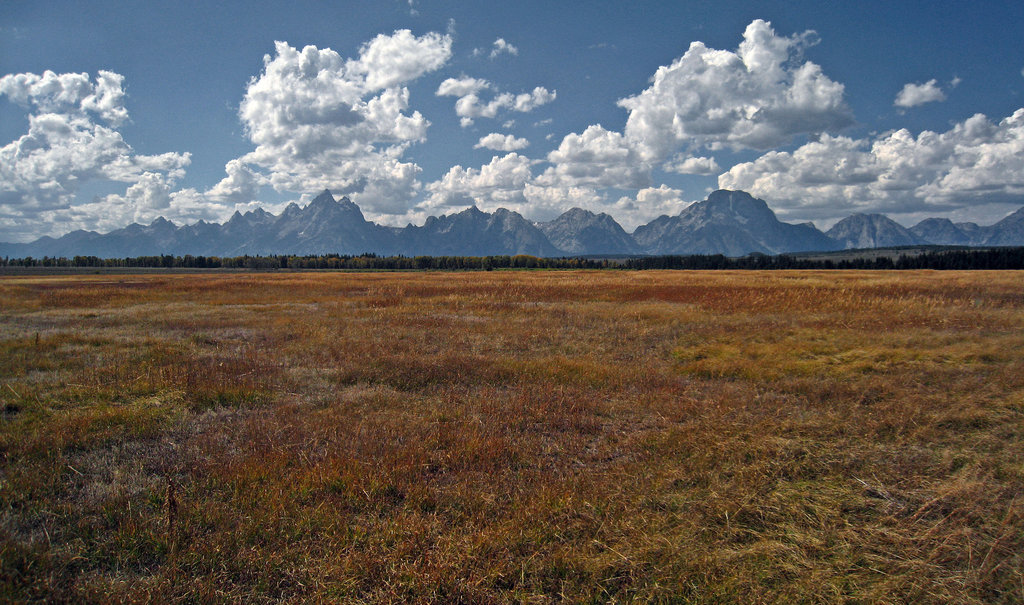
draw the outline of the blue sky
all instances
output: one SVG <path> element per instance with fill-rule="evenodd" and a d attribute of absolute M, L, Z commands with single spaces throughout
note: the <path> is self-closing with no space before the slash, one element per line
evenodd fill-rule
<path fill-rule="evenodd" d="M 928 215 L 991 223 L 1024 204 L 1024 9 L 1020 3 L 622 2 L 295 2 L 274 6 L 258 3 L 30 2 L 6 0 L 0 11 L 0 241 L 24 241 L 81 228 L 105 231 L 162 216 L 179 223 L 218 220 L 260 205 L 275 212 L 291 201 L 305 202 L 325 187 L 350 196 L 372 220 L 399 225 L 477 205 L 487 211 L 503 206 L 544 221 L 574 206 L 607 212 L 631 229 L 662 214 L 674 214 L 718 187 L 746 190 L 766 200 L 785 221 L 813 221 L 823 227 L 854 212 L 883 212 L 908 225 Z"/>

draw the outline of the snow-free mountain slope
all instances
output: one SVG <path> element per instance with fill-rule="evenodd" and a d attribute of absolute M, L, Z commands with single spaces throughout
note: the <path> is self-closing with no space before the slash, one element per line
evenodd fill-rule
<path fill-rule="evenodd" d="M 924 244 L 930 243 L 915 235 L 911 231 L 885 216 L 880 214 L 855 214 L 836 223 L 826 234 L 843 248 L 851 249 L 905 246 Z"/>
<path fill-rule="evenodd" d="M 290 204 L 277 216 L 259 208 L 244 214 L 237 212 L 222 224 L 201 221 L 181 227 L 160 217 L 148 225 L 133 224 L 106 234 L 78 230 L 56 239 L 45 237 L 27 244 L 0 244 L 0 257 L 50 257 L 96 256 L 110 258 L 167 254 L 217 256 L 292 254 L 347 254 L 467 256 L 528 254 L 533 256 L 722 254 L 730 256 L 930 244 L 951 245 L 1024 245 L 1024 207 L 991 226 L 952 222 L 946 219 L 926 219 L 909 230 L 882 215 L 855 215 L 838 222 L 826 235 L 809 223 L 791 224 L 779 221 L 766 202 L 741 191 L 713 191 L 706 200 L 688 205 L 676 216 L 663 215 L 627 234 L 611 216 L 575 208 L 548 222 L 532 222 L 515 212 L 501 208 L 489 213 L 474 206 L 457 213 L 428 218 L 422 226 L 388 227 L 366 220 L 360 208 L 346 197 L 337 200 L 326 190 L 305 206 Z"/>
<path fill-rule="evenodd" d="M 554 246 L 564 253 L 575 255 L 609 254 L 613 255 L 626 254 L 638 254 L 640 249 L 636 242 L 610 215 L 603 213 L 598 214 L 579 208 L 573 208 L 551 221 L 536 224 Z"/>
<path fill-rule="evenodd" d="M 637 229 L 633 235 L 640 247 L 649 254 L 720 254 L 735 256 L 756 252 L 768 254 L 775 254 L 787 252 L 832 250 L 837 246 L 816 228 L 806 224 L 795 225 L 779 221 L 766 202 L 741 191 L 718 190 L 710 194 L 706 200 L 692 204 L 675 217 L 663 216 Z"/>

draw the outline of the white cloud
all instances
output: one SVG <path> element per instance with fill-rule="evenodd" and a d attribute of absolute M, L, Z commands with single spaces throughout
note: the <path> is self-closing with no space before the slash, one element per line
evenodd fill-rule
<path fill-rule="evenodd" d="M 502 38 L 497 38 L 493 43 L 489 51 L 485 48 L 474 48 L 471 54 L 474 58 L 487 54 L 491 60 L 497 58 L 500 54 L 518 55 L 518 48 Z"/>
<path fill-rule="evenodd" d="M 607 206 L 607 197 L 592 187 L 576 186 L 546 186 L 535 183 L 528 183 L 524 188 L 523 192 L 528 204 L 519 212 L 535 220 L 552 220 L 570 208 L 578 207 L 596 212 L 603 212 Z"/>
<path fill-rule="evenodd" d="M 26 216 L 41 221 L 42 228 L 80 228 L 117 227 L 130 220 L 150 221 L 157 214 L 182 221 L 221 218 L 234 205 L 250 203 L 267 183 L 280 191 L 308 192 L 328 187 L 351 196 L 370 211 L 404 213 L 422 187 L 417 178 L 421 168 L 401 159 L 407 147 L 425 137 L 428 122 L 419 112 L 409 111 L 409 90 L 403 85 L 443 66 L 451 56 L 451 36 L 431 33 L 418 37 L 403 29 L 388 35 L 378 35 L 361 46 L 357 58 L 345 59 L 332 50 L 308 46 L 300 50 L 278 41 L 274 56 L 264 56 L 264 71 L 249 82 L 238 113 L 255 150 L 226 164 L 226 177 L 203 194 L 192 189 L 173 191 L 190 160 L 189 153 L 136 154 L 116 130 L 129 117 L 124 105 L 123 76 L 102 70 L 93 81 L 85 74 L 16 74 L 0 78 L 0 93 L 29 110 L 27 134 L 0 149 L 0 214 L 7 216 L 0 229 L 24 229 Z M 113 180 L 129 184 L 124 194 L 105 195 L 85 204 L 75 199 L 83 183 L 93 180 Z M 24 239 L 24 232 L 4 239 Z"/>
<path fill-rule="evenodd" d="M 844 87 L 825 76 L 817 64 L 801 61 L 801 51 L 813 41 L 813 32 L 791 37 L 778 37 L 766 21 L 754 20 L 745 30 L 742 42 L 736 52 L 710 49 L 700 42 L 693 42 L 685 54 L 668 66 L 660 67 L 653 76 L 651 86 L 639 94 L 618 102 L 630 112 L 624 134 L 645 160 L 658 162 L 682 147 L 693 150 L 703 147 L 713 150 L 723 147 L 765 149 L 784 144 L 796 135 L 833 131 L 852 123 L 851 113 L 843 99 Z"/>
<path fill-rule="evenodd" d="M 419 209 L 432 213 L 467 207 L 474 204 L 485 210 L 492 210 L 498 207 L 520 210 L 525 208 L 524 188 L 532 180 L 531 161 L 527 158 L 516 153 L 510 153 L 504 156 L 494 156 L 490 162 L 479 169 L 465 168 L 459 165 L 453 166 L 441 179 L 425 186 L 429 196 Z"/>
<path fill-rule="evenodd" d="M 11 74 L 0 79 L 0 95 L 5 95 L 12 101 L 24 107 L 34 109 L 40 114 L 94 114 L 113 127 L 119 127 L 129 116 L 123 104 L 123 76 L 112 72 L 100 70 L 93 84 L 87 73 L 73 73 L 57 74 L 49 70 L 40 75 L 31 73 Z"/>
<path fill-rule="evenodd" d="M 917 106 L 931 102 L 938 102 L 945 101 L 945 95 L 937 83 L 937 79 L 932 79 L 923 84 L 907 83 L 898 94 L 895 100 L 894 105 L 899 107 L 908 108 Z M 950 85 L 955 86 L 959 83 L 959 79 L 955 79 Z"/>
<path fill-rule="evenodd" d="M 258 194 L 261 187 L 269 182 L 264 176 L 251 170 L 241 160 L 233 159 L 226 164 L 225 169 L 227 176 L 204 194 L 211 200 L 223 203 L 246 203 L 254 200 Z"/>
<path fill-rule="evenodd" d="M 0 79 L 0 93 L 28 111 L 28 130 L 24 135 L 0 148 L 0 214 L 8 218 L 0 229 L 2 239 L 22 239 L 47 233 L 39 229 L 58 229 L 57 218 L 75 203 L 77 194 L 86 183 L 111 181 L 136 184 L 148 179 L 148 174 L 160 174 L 170 180 L 180 178 L 191 161 L 189 153 L 138 154 L 126 143 L 117 128 L 129 118 L 124 104 L 123 76 L 102 70 L 93 81 L 85 74 L 58 74 L 48 71 L 41 75 L 28 73 L 7 75 Z"/>
<path fill-rule="evenodd" d="M 265 171 L 267 181 L 278 191 L 304 192 L 328 188 L 348 195 L 372 212 L 403 210 L 419 189 L 418 166 L 400 160 L 409 145 L 424 139 L 429 122 L 417 111 L 409 112 L 409 90 L 401 85 L 443 66 L 451 55 L 451 36 L 431 33 L 416 38 L 407 30 L 398 30 L 390 36 L 380 35 L 361 46 L 359 58 L 346 60 L 333 50 L 307 46 L 300 51 L 283 42 L 275 43 L 275 56 L 265 55 L 263 73 L 249 83 L 239 113 L 251 141 L 256 144 L 255 150 L 239 159 L 242 163 Z"/>
<path fill-rule="evenodd" d="M 515 96 L 512 104 L 512 110 L 519 112 L 530 112 L 540 106 L 551 102 L 556 99 L 556 92 L 547 90 L 546 88 L 537 86 L 531 92 L 519 94 Z"/>
<path fill-rule="evenodd" d="M 200 219 L 224 219 L 229 207 L 209 204 L 204 197 L 193 189 L 173 191 L 174 182 L 167 179 L 162 175 L 153 173 L 146 173 L 138 182 L 129 187 L 124 195 L 109 195 L 88 204 L 73 207 L 71 214 L 83 216 L 98 215 L 103 217 L 97 226 L 104 229 L 113 229 L 132 222 L 148 224 L 160 216 L 179 223 L 194 221 Z"/>
<path fill-rule="evenodd" d="M 494 41 L 489 57 L 493 59 L 503 53 L 506 53 L 512 55 L 518 55 L 518 48 L 507 42 L 503 38 L 499 38 Z"/>
<path fill-rule="evenodd" d="M 490 83 L 485 80 L 467 77 L 459 78 L 448 78 L 441 83 L 435 94 L 438 96 L 450 96 L 461 97 L 473 94 L 490 87 Z"/>
<path fill-rule="evenodd" d="M 655 72 L 651 86 L 639 94 L 619 101 L 619 105 L 630 111 L 624 133 L 613 132 L 594 124 L 580 134 L 569 134 L 547 158 L 551 165 L 536 181 L 536 186 L 552 188 L 642 188 L 648 197 L 664 191 L 649 188 L 652 168 L 661 162 L 663 170 L 684 174 L 712 175 L 722 170 L 713 157 L 693 153 L 698 149 L 745 148 L 766 148 L 790 141 L 795 135 L 839 128 L 852 122 L 850 112 L 843 100 L 843 86 L 824 76 L 817 64 L 801 61 L 802 49 L 813 42 L 813 32 L 787 38 L 777 36 L 768 23 L 757 19 L 748 26 L 737 52 L 710 49 L 696 41 L 682 57 Z M 632 212 L 635 218 L 648 217 L 641 208 L 650 208 L 651 202 L 632 207 L 638 200 L 625 197 L 617 203 L 620 210 Z"/>
<path fill-rule="evenodd" d="M 380 34 L 360 47 L 359 59 L 346 61 L 346 75 L 351 79 L 353 74 L 361 75 L 364 79 L 363 86 L 364 92 L 372 92 L 396 86 L 415 79 L 444 65 L 451 56 L 452 37 L 431 32 L 417 38 L 409 30 L 396 30 L 391 36 Z"/>
<path fill-rule="evenodd" d="M 690 157 L 678 156 L 663 166 L 664 170 L 678 174 L 713 175 L 718 173 L 722 170 L 719 165 L 713 157 Z"/>
<path fill-rule="evenodd" d="M 634 197 L 622 196 L 611 206 L 611 213 L 627 231 L 633 231 L 637 226 L 647 223 L 661 215 L 678 215 L 688 204 L 682 200 L 682 191 L 663 184 L 656 188 L 646 188 L 638 190 Z"/>
<path fill-rule="evenodd" d="M 529 141 L 524 138 L 518 138 L 512 135 L 503 135 L 499 133 L 491 133 L 479 139 L 481 140 L 473 148 L 485 148 L 500 151 L 517 151 L 525 148 L 529 146 Z"/>
<path fill-rule="evenodd" d="M 89 202 L 41 212 L 32 222 L 45 225 L 55 232 L 63 232 L 76 229 L 96 230 L 106 232 L 123 227 L 129 223 L 149 224 L 159 216 L 180 224 L 200 219 L 213 220 L 223 220 L 227 218 L 229 208 L 209 203 L 203 195 L 191 188 L 173 191 L 174 182 L 163 175 L 154 173 L 144 173 L 137 182 L 128 187 L 124 194 L 115 194 L 98 197 Z"/>
<path fill-rule="evenodd" d="M 537 181 L 540 185 L 552 187 L 605 187 L 626 188 L 643 187 L 649 184 L 649 166 L 645 165 L 620 133 L 606 130 L 599 125 L 592 125 L 581 134 L 571 133 L 565 136 L 557 149 L 549 153 L 548 160 L 552 164 Z"/>
<path fill-rule="evenodd" d="M 460 123 L 463 127 L 471 126 L 476 119 L 483 118 L 493 119 L 503 110 L 525 113 L 530 112 L 540 106 L 556 100 L 556 91 L 549 91 L 543 87 L 535 87 L 531 92 L 514 95 L 512 93 L 495 91 L 493 86 L 487 81 L 463 76 L 462 78 L 449 78 L 442 82 L 435 94 L 439 96 L 451 96 L 458 97 L 455 104 L 456 114 L 461 118 Z M 480 93 L 485 90 L 494 90 L 494 96 L 488 101 L 482 101 Z"/>
<path fill-rule="evenodd" d="M 1024 108 L 995 124 L 979 113 L 943 133 L 925 131 L 915 136 L 905 129 L 885 134 L 873 140 L 826 136 L 817 141 L 805 144 L 792 152 L 770 152 L 753 161 L 737 165 L 718 178 L 719 187 L 730 189 L 742 189 L 767 200 L 783 214 L 808 218 L 838 218 L 853 212 L 911 213 L 948 211 L 986 205 L 1017 204 L 1024 193 Z"/>

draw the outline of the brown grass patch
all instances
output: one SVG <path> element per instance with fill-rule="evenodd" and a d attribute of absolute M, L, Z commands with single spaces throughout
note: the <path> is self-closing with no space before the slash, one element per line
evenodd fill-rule
<path fill-rule="evenodd" d="M 218 602 L 1021 602 L 1024 592 L 1024 276 L 1018 272 L 553 272 L 237 274 L 0 278 L 0 593 L 4 600 Z M 178 505 L 169 527 L 168 484 Z"/>

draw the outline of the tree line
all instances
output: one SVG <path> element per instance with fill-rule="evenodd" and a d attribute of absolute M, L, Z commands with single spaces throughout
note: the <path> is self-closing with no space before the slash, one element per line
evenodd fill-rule
<path fill-rule="evenodd" d="M 628 258 L 538 257 L 526 255 L 456 256 L 379 256 L 374 254 L 352 255 L 327 254 L 319 255 L 247 255 L 231 257 L 192 255 L 169 255 L 105 258 L 94 256 L 1 258 L 0 267 L 140 268 L 237 269 L 264 270 L 284 269 L 375 270 L 483 270 L 506 269 L 619 269 L 642 270 L 658 269 L 697 270 L 865 269 L 886 270 L 926 269 L 943 270 L 1024 270 L 1024 247 L 940 250 L 901 255 L 897 257 L 805 258 L 784 254 L 772 256 L 757 254 L 737 258 L 720 255 L 672 255 Z"/>

